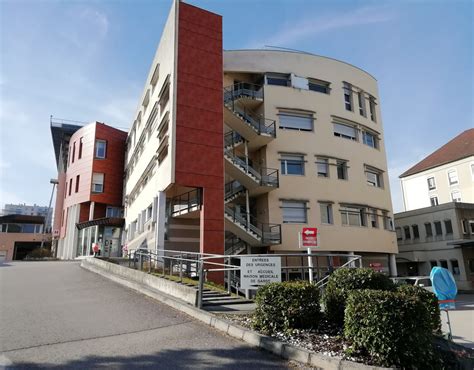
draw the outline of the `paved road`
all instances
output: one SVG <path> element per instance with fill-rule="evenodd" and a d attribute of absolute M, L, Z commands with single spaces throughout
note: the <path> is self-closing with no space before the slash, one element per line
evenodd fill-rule
<path fill-rule="evenodd" d="M 88 369 L 102 367 L 114 368 L 209 369 L 283 369 L 294 366 L 268 353 L 254 349 L 152 299 L 116 284 L 81 268 L 76 262 L 18 262 L 0 265 L 0 368 L 75 368 Z"/>
<path fill-rule="evenodd" d="M 449 315 L 451 323 L 452 333 L 454 341 L 470 348 L 474 348 L 474 294 L 461 294 L 456 297 L 456 310 L 450 311 Z M 441 316 L 443 325 L 443 331 L 448 332 L 446 312 L 441 312 Z"/>

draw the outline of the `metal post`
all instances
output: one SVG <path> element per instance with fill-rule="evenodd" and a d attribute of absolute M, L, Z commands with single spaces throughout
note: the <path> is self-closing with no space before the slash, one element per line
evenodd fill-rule
<path fill-rule="evenodd" d="M 246 169 L 247 173 L 249 172 L 249 168 L 248 153 L 248 144 L 247 140 L 244 139 L 244 149 L 245 157 Z"/>
<path fill-rule="evenodd" d="M 173 276 L 173 268 L 174 260 L 172 259 L 170 259 L 170 269 L 169 273 L 170 277 Z"/>
<path fill-rule="evenodd" d="M 151 257 L 151 252 L 150 250 L 148 251 L 149 257 L 149 262 L 148 260 L 149 264 L 148 269 L 148 273 L 151 273 L 151 267 L 152 263 L 151 261 L 152 255 Z"/>
<path fill-rule="evenodd" d="M 246 215 L 247 225 L 247 229 L 250 229 L 250 218 L 249 201 L 249 192 L 250 191 L 246 190 Z M 263 234 L 262 235 L 263 237 Z"/>
<path fill-rule="evenodd" d="M 142 253 L 141 251 L 139 255 L 140 257 L 140 266 L 139 264 L 140 268 L 140 271 L 143 271 L 143 258 Z"/>
<path fill-rule="evenodd" d="M 184 282 L 183 281 L 183 274 L 182 267 L 183 263 L 182 258 L 182 254 L 180 254 L 179 259 L 179 273 L 180 283 Z"/>
<path fill-rule="evenodd" d="M 448 338 L 450 340 L 452 340 L 452 333 L 450 321 L 449 312 L 448 310 L 443 310 L 446 312 L 447 318 L 447 323 L 449 331 Z"/>
<path fill-rule="evenodd" d="M 198 295 L 198 299 L 197 306 L 200 310 L 202 307 L 203 294 L 204 284 L 204 261 L 202 260 L 197 262 L 199 263 L 199 276 Z"/>
<path fill-rule="evenodd" d="M 41 243 L 40 248 L 42 249 L 44 245 L 44 241 L 46 232 L 46 226 L 50 217 L 49 216 L 51 212 L 51 206 L 54 193 L 55 187 L 59 182 L 55 179 L 51 179 L 50 182 L 53 186 L 50 199 L 49 202 L 48 211 L 46 216 L 44 219 L 43 226 Z"/>
<path fill-rule="evenodd" d="M 309 279 L 310 283 L 313 283 L 313 263 L 311 254 L 312 252 L 310 247 L 307 248 L 308 258 L 309 275 Z"/>
<path fill-rule="evenodd" d="M 231 293 L 231 272 L 230 267 L 227 271 L 227 287 L 228 293 Z M 226 263 L 230 266 L 231 259 L 232 258 L 228 257 L 224 260 L 228 261 L 224 263 Z"/>

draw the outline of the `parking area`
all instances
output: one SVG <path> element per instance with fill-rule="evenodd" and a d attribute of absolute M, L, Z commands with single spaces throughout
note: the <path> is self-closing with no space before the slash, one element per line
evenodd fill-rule
<path fill-rule="evenodd" d="M 450 311 L 449 316 L 451 323 L 452 333 L 454 341 L 470 348 L 474 348 L 474 294 L 459 294 L 456 299 L 456 310 Z M 441 316 L 443 325 L 443 331 L 446 332 L 448 331 L 446 312 L 441 312 Z"/>

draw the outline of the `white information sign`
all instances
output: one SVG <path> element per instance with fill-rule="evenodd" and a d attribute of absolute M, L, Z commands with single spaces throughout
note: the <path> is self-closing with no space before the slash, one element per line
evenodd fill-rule
<path fill-rule="evenodd" d="M 281 257 L 263 256 L 256 257 L 248 256 L 241 256 L 241 289 L 258 289 L 258 287 L 272 282 L 281 282 Z"/>

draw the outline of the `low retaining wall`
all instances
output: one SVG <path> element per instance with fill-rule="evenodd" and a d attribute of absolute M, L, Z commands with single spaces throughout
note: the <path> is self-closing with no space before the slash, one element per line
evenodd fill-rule
<path fill-rule="evenodd" d="M 81 267 L 109 278 L 111 274 L 135 283 L 141 284 L 182 300 L 195 306 L 197 298 L 198 293 L 197 289 L 183 285 L 137 270 L 102 260 L 98 258 L 91 258 L 82 259 Z"/>

